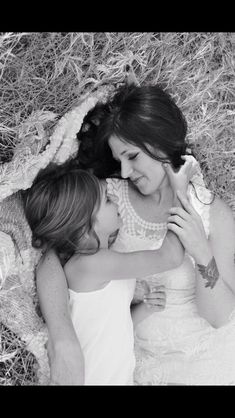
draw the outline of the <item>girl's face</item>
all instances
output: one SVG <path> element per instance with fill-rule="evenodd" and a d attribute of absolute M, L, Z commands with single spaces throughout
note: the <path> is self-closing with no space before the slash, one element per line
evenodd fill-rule
<path fill-rule="evenodd" d="M 95 217 L 95 221 L 94 228 L 99 237 L 104 236 L 108 236 L 116 231 L 120 228 L 121 224 L 121 219 L 118 213 L 118 209 L 116 204 L 113 199 L 110 198 L 107 193 L 107 186 L 106 181 L 100 181 L 101 189 L 101 203 L 99 208 L 96 213 Z"/>
<path fill-rule="evenodd" d="M 121 176 L 125 179 L 129 178 L 142 195 L 151 195 L 164 185 L 168 183 L 168 178 L 162 163 L 150 157 L 150 156 L 143 152 L 143 150 L 136 146 L 121 140 L 117 136 L 112 135 L 109 140 L 109 145 L 111 149 L 114 159 L 120 161 L 121 165 Z"/>

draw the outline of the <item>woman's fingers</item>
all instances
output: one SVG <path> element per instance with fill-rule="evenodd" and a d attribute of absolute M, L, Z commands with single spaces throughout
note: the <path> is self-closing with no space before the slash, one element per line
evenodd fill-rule
<path fill-rule="evenodd" d="M 172 165 L 169 163 L 164 163 L 164 168 L 168 175 L 170 177 L 174 176 L 176 174 L 174 170 L 173 169 Z"/>
<path fill-rule="evenodd" d="M 178 237 L 180 240 L 182 237 L 182 235 L 184 232 L 183 228 L 179 226 L 174 223 L 168 223 L 167 226 L 168 229 L 175 233 Z"/>
<path fill-rule="evenodd" d="M 184 209 L 180 207 L 173 207 L 169 209 L 169 212 L 171 216 L 173 215 L 177 215 L 186 221 L 189 221 L 191 219 L 191 215 Z"/>
<path fill-rule="evenodd" d="M 198 215 L 196 211 L 195 211 L 193 207 L 189 202 L 188 200 L 181 192 L 177 190 L 177 196 L 184 210 L 190 214 L 196 216 L 194 215 Z"/>
<path fill-rule="evenodd" d="M 177 215 L 172 215 L 168 217 L 167 222 L 170 223 L 174 223 L 181 227 L 181 228 L 185 228 L 186 227 L 186 223 L 184 219 L 181 216 Z"/>

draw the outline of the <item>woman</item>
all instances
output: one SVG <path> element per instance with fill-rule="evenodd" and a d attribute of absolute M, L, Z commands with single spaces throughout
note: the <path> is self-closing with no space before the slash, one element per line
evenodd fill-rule
<path fill-rule="evenodd" d="M 235 228 L 231 210 L 219 199 L 215 197 L 204 187 L 200 174 L 194 177 L 187 191 L 191 204 L 182 200 L 183 208 L 171 210 L 173 194 L 164 164 L 169 164 L 177 170 L 183 163 L 181 156 L 187 152 L 185 139 L 187 128 L 186 122 L 180 110 L 167 93 L 157 86 L 139 87 L 131 86 L 120 90 L 108 104 L 97 107 L 85 118 L 83 128 L 78 136 L 81 143 L 78 159 L 82 168 L 91 168 L 95 174 L 101 177 L 110 177 L 121 169 L 121 177 L 129 180 L 107 179 L 110 194 L 116 196 L 123 223 L 113 248 L 118 251 L 131 251 L 157 248 L 161 246 L 168 227 L 178 235 L 186 249 L 185 259 L 181 266 L 173 272 L 168 272 L 149 279 L 149 283 L 165 283 L 167 294 L 167 304 L 163 312 L 150 315 L 146 320 L 139 322 L 135 330 L 137 367 L 135 376 L 137 384 L 224 384 L 235 383 L 235 367 L 233 359 L 235 344 L 235 337 L 232 313 L 235 306 L 235 292 L 233 255 L 235 246 Z M 39 294 L 47 323 L 52 325 L 53 315 L 48 310 L 48 304 L 40 286 L 49 271 L 45 263 L 38 275 Z M 139 300 L 143 294 L 141 286 L 137 279 L 135 301 Z M 57 287 L 65 285 L 63 281 Z"/>

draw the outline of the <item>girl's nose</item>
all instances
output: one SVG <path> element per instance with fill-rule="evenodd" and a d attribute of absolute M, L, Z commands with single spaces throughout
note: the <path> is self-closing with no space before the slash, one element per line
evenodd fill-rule
<path fill-rule="evenodd" d="M 131 166 L 127 161 L 123 161 L 122 163 L 121 161 L 121 174 L 122 178 L 129 178 L 131 173 L 132 173 L 133 170 Z"/>

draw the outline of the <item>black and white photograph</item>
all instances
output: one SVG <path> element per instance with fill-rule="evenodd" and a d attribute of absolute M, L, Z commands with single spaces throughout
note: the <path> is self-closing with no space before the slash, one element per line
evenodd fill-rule
<path fill-rule="evenodd" d="M 0 386 L 235 386 L 235 32 L 0 32 Z"/>

